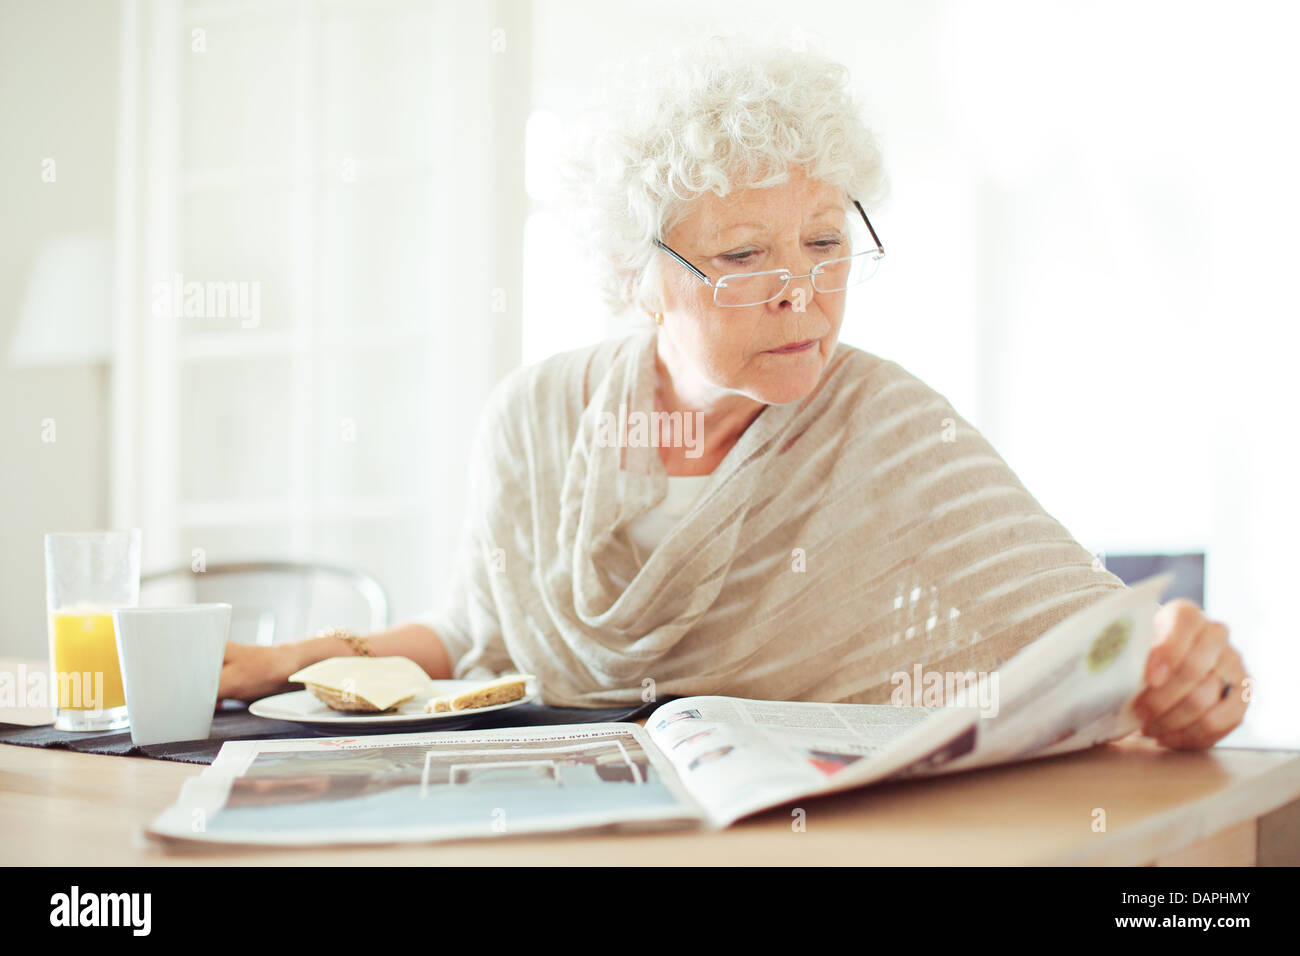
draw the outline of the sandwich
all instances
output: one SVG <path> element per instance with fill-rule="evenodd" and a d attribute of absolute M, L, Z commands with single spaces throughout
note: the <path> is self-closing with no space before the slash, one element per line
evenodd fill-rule
<path fill-rule="evenodd" d="M 303 683 L 311 693 L 333 710 L 360 713 L 381 713 L 391 711 L 413 699 L 418 694 L 429 693 L 433 682 L 418 664 L 406 657 L 376 657 L 346 656 L 326 659 L 299 670 L 289 677 L 290 681 Z"/>

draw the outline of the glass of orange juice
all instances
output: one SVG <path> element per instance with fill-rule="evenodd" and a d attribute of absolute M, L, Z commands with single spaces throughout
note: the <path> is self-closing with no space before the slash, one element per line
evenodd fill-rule
<path fill-rule="evenodd" d="M 135 530 L 46 534 L 45 549 L 51 671 L 50 691 L 55 710 L 55 729 L 77 731 L 126 729 L 129 723 L 111 613 L 114 608 L 136 606 L 139 592 L 141 531 Z"/>

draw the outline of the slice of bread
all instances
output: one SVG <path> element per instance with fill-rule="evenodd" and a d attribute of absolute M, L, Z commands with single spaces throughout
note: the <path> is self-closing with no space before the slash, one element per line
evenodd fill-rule
<path fill-rule="evenodd" d="M 386 707 L 381 708 L 357 693 L 348 693 L 321 685 L 307 682 L 306 689 L 332 709 L 343 712 L 372 713 L 379 713 L 392 710 L 414 698 L 414 693 L 391 703 Z"/>
<path fill-rule="evenodd" d="M 435 697 L 428 702 L 425 709 L 427 713 L 440 713 L 480 708 L 509 702 L 523 698 L 526 694 L 526 682 L 534 675 L 508 675 L 455 694 Z"/>
<path fill-rule="evenodd" d="M 350 656 L 326 659 L 291 674 L 288 680 L 303 683 L 312 694 L 332 709 L 345 712 L 378 713 L 390 711 L 413 699 L 418 694 L 430 693 L 433 685 L 427 674 L 418 664 L 406 657 L 363 657 Z"/>

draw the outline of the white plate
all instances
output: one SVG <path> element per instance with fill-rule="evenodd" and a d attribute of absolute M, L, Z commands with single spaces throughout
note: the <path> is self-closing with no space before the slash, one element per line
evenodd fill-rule
<path fill-rule="evenodd" d="M 510 708 L 536 701 L 538 694 L 535 680 L 526 682 L 524 698 L 505 703 L 470 709 L 437 713 L 425 713 L 424 708 L 432 697 L 463 692 L 485 682 L 477 680 L 442 680 L 431 682 L 428 692 L 420 694 L 391 712 L 364 714 L 349 713 L 332 710 L 307 690 L 288 692 L 260 699 L 249 705 L 249 712 L 257 716 L 312 724 L 353 725 L 417 723 L 447 719 L 459 719 Z"/>

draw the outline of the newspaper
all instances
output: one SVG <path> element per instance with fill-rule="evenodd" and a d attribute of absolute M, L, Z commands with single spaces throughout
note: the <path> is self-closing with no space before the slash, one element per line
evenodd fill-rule
<path fill-rule="evenodd" d="M 1164 573 L 1106 597 L 1057 625 L 992 674 L 934 674 L 920 666 L 896 676 L 894 701 L 879 705 L 763 701 L 703 695 L 673 700 L 654 711 L 644 725 L 609 723 L 477 731 L 429 732 L 320 739 L 228 741 L 203 774 L 186 782 L 179 799 L 146 830 L 154 837 L 220 843 L 307 845 L 436 841 L 558 831 L 665 828 L 723 828 L 752 813 L 811 796 L 896 779 L 939 774 L 1065 753 L 1119 738 L 1141 727 L 1131 707 L 1143 688 L 1143 671 L 1153 634 L 1153 617 L 1172 576 Z"/>

